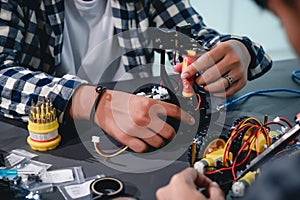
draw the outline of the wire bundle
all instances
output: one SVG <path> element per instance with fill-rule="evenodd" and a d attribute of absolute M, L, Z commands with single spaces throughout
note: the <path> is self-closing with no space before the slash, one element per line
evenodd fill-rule
<path fill-rule="evenodd" d="M 281 122 L 285 122 L 290 128 L 293 125 L 286 119 L 282 117 L 279 117 L 274 120 L 268 122 L 267 120 L 263 123 L 259 120 L 255 118 L 247 118 L 238 123 L 235 127 L 232 128 L 230 136 L 225 145 L 224 150 L 222 161 L 224 167 L 210 172 L 206 172 L 206 174 L 213 174 L 221 172 L 227 170 L 231 170 L 233 180 L 236 180 L 236 170 L 241 166 L 245 165 L 251 158 L 251 153 L 255 152 L 256 156 L 261 153 L 272 144 L 269 134 L 270 131 L 268 125 L 278 125 L 282 127 L 287 127 Z M 238 143 L 239 148 L 235 147 Z"/>

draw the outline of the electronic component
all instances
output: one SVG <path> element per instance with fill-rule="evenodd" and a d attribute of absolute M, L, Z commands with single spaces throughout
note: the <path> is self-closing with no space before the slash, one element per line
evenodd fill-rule
<path fill-rule="evenodd" d="M 192 142 L 189 149 L 189 157 L 191 165 L 199 172 L 206 175 L 213 180 L 218 182 L 225 194 L 229 194 L 233 197 L 242 197 L 247 189 L 255 180 L 260 166 L 269 159 L 275 156 L 275 154 L 284 149 L 288 149 L 291 145 L 295 144 L 295 139 L 300 133 L 300 127 L 299 123 L 294 126 L 286 119 L 282 117 L 277 117 L 272 121 L 268 121 L 268 116 L 264 116 L 264 123 L 255 118 L 245 116 L 237 119 L 233 122 L 231 127 L 226 134 L 226 130 L 219 134 L 215 133 L 211 134 L 206 127 L 203 132 L 199 132 L 195 137 Z M 281 129 L 275 128 L 274 127 L 281 127 Z M 195 144 L 196 146 L 196 153 L 195 150 Z"/>
<path fill-rule="evenodd" d="M 236 179 L 237 180 L 241 179 L 247 172 L 255 170 L 268 160 L 278 152 L 288 145 L 289 142 L 291 141 L 300 134 L 300 125 L 298 124 L 297 124 L 292 128 L 285 134 L 273 144 L 263 152 L 252 160 L 245 170 L 242 171 Z"/>
<path fill-rule="evenodd" d="M 257 173 L 256 171 L 249 171 L 240 179 L 233 183 L 232 188 L 232 192 L 234 197 L 243 197 L 245 194 L 247 188 L 251 186 L 251 184 L 255 181 L 255 177 Z"/>
<path fill-rule="evenodd" d="M 160 51 L 160 77 L 161 79 L 159 84 L 155 83 L 146 84 L 138 88 L 133 93 L 140 96 L 143 96 L 157 100 L 163 101 L 177 105 L 182 109 L 186 111 L 194 117 L 197 122 L 192 128 L 193 129 L 197 128 L 197 132 L 201 129 L 202 125 L 206 123 L 210 120 L 210 114 L 207 112 L 209 108 L 209 104 L 207 100 L 208 95 L 203 88 L 192 82 L 186 83 L 187 80 L 182 80 L 176 75 L 169 76 L 166 71 L 165 66 L 165 58 L 166 50 L 170 50 L 186 58 L 183 63 L 183 68 L 186 68 L 190 63 L 207 50 L 197 41 L 191 37 L 191 25 L 176 26 L 176 31 L 166 31 L 162 29 L 156 29 L 153 33 L 154 48 Z M 108 137 L 121 148 L 117 152 L 110 154 L 104 153 L 99 147 L 100 138 L 95 135 L 92 139 L 96 152 L 105 157 L 113 157 L 118 155 L 127 149 L 127 147 L 123 146 L 112 138 Z M 179 129 L 180 123 L 177 119 L 170 117 L 161 117 L 177 131 Z M 156 149 L 151 147 L 147 149 L 149 152 Z M 175 82 L 172 78 L 176 78 Z M 174 82 L 178 84 L 174 86 Z M 169 141 L 165 141 L 166 145 Z M 182 87 L 182 81 L 184 82 Z"/>
<path fill-rule="evenodd" d="M 123 152 L 129 147 L 124 145 L 117 151 L 117 152 L 109 154 L 110 153 L 106 153 L 101 150 L 98 146 L 100 142 L 100 137 L 96 136 L 93 136 L 92 139 L 92 141 L 94 145 L 94 147 L 97 153 L 102 156 L 106 158 L 111 158 L 117 156 Z"/>
<path fill-rule="evenodd" d="M 149 88 L 146 87 L 136 92 L 136 95 L 141 96 L 143 96 L 157 100 L 166 101 L 170 100 L 170 95 L 167 89 L 161 86 L 157 85 L 153 85 Z"/>
<path fill-rule="evenodd" d="M 14 183 L 15 182 L 7 179 L 0 179 L 0 193 L 1 199 L 14 199 L 33 200 L 40 200 L 42 199 L 41 194 L 35 193 Z"/>
<path fill-rule="evenodd" d="M 160 84 L 147 84 L 135 90 L 134 94 L 167 102 L 172 103 L 178 105 L 182 109 L 186 111 L 190 114 L 194 116 L 198 123 L 200 123 L 195 125 L 200 129 L 204 123 L 208 123 L 210 113 L 208 112 L 209 104 L 207 100 L 207 94 L 202 87 L 196 86 L 198 85 L 193 85 L 193 90 L 195 95 L 188 98 L 183 97 L 179 89 L 180 87 L 176 91 L 172 91 L 171 89 L 164 86 Z M 179 121 L 173 118 L 167 118 L 166 121 L 170 124 L 177 130 L 180 123 Z M 177 79 L 177 82 L 182 81 Z"/>
<path fill-rule="evenodd" d="M 295 122 L 298 124 L 300 124 L 300 113 L 298 113 L 295 117 Z"/>

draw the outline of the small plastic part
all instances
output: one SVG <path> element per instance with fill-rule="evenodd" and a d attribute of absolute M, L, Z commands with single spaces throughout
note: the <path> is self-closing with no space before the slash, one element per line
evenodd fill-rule
<path fill-rule="evenodd" d="M 12 178 L 22 175 L 28 175 L 35 174 L 35 172 L 33 171 L 20 171 L 12 169 L 0 169 L 0 177 L 3 178 Z"/>
<path fill-rule="evenodd" d="M 196 160 L 197 149 L 197 145 L 196 141 L 193 141 L 192 143 L 192 147 L 191 151 L 192 149 L 191 156 L 191 166 L 193 167 Z"/>
<path fill-rule="evenodd" d="M 247 188 L 255 181 L 255 176 L 257 172 L 255 171 L 253 172 L 249 172 L 243 177 L 238 181 L 233 184 L 232 187 L 232 191 L 235 197 L 243 197 Z"/>
<path fill-rule="evenodd" d="M 0 169 L 0 177 L 5 178 L 9 176 L 14 177 L 18 176 L 18 174 L 17 170 L 12 170 Z"/>
<path fill-rule="evenodd" d="M 295 117 L 295 122 L 298 124 L 300 124 L 300 113 L 298 113 Z"/>
<path fill-rule="evenodd" d="M 92 136 L 92 142 L 95 143 L 100 143 L 100 137 L 96 136 Z"/>
<path fill-rule="evenodd" d="M 243 197 L 245 193 L 246 186 L 245 185 L 242 181 L 237 181 L 239 182 L 235 182 L 232 186 L 232 191 L 235 197 Z"/>
<path fill-rule="evenodd" d="M 279 116 L 278 116 L 272 120 L 275 122 L 280 122 L 281 121 Z"/>
<path fill-rule="evenodd" d="M 198 161 L 194 163 L 194 169 L 198 171 L 199 173 L 204 174 L 204 169 L 207 165 L 208 164 L 202 161 Z"/>

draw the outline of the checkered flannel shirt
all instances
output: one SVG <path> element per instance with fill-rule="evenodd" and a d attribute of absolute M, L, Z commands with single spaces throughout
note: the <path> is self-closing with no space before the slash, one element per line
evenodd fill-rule
<path fill-rule="evenodd" d="M 63 41 L 64 4 L 64 0 L 1 0 L 0 23 L 0 115 L 7 117 L 24 121 L 28 120 L 27 116 L 32 100 L 37 101 L 38 97 L 46 97 L 51 99 L 59 114 L 63 112 L 77 87 L 86 82 L 75 76 L 67 74 L 62 77 L 55 77 L 55 70 L 60 66 Z M 154 27 L 172 29 L 181 24 L 191 24 L 193 33 L 206 47 L 210 48 L 218 43 L 232 38 L 240 40 L 247 46 L 252 58 L 251 66 L 249 68 L 249 80 L 253 79 L 265 73 L 271 66 L 271 61 L 265 53 L 261 46 L 251 41 L 245 37 L 240 37 L 229 35 L 222 35 L 210 28 L 206 27 L 201 17 L 191 6 L 188 0 L 142 0 L 135 3 L 130 3 L 120 0 L 111 0 L 115 34 L 118 34 L 118 39 L 120 47 L 125 49 L 127 53 L 121 57 L 127 71 L 135 67 L 153 62 L 153 50 L 141 48 L 149 42 L 143 36 L 146 32 L 148 27 Z M 138 34 L 121 34 L 127 31 L 137 29 Z"/>

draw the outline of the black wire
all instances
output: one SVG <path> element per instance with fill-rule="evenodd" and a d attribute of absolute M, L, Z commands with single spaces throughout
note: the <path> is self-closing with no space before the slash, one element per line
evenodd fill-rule
<path fill-rule="evenodd" d="M 169 77 L 166 71 L 165 64 L 165 52 L 166 54 L 165 50 L 161 50 L 160 53 L 161 58 L 160 63 L 160 75 L 163 85 L 169 89 L 173 92 L 174 92 L 174 89 Z"/>

